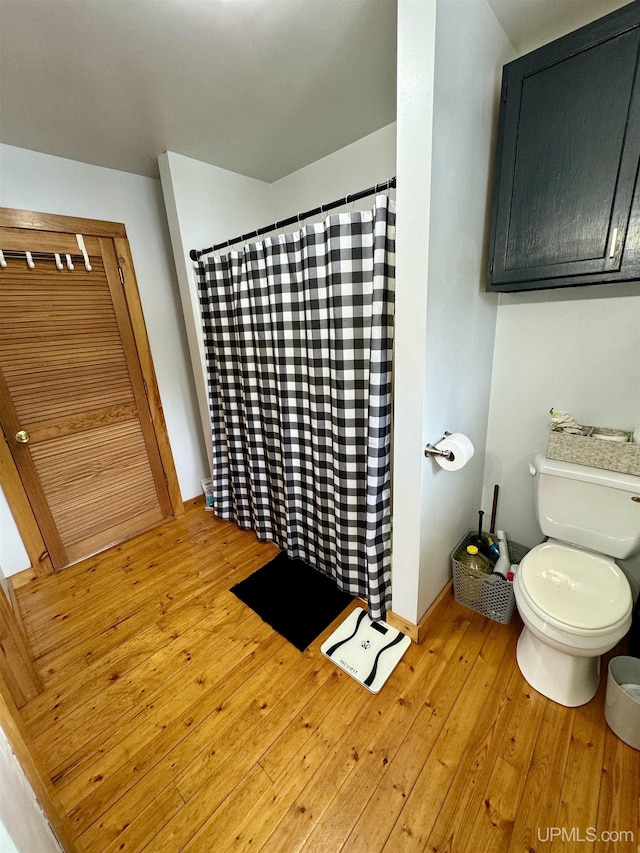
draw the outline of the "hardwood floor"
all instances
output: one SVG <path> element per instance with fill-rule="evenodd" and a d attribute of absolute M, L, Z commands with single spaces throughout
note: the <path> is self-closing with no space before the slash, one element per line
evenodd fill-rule
<path fill-rule="evenodd" d="M 18 588 L 19 605 L 46 689 L 22 709 L 22 716 L 52 781 L 59 804 L 68 814 L 80 848 L 90 853 L 248 851 L 396 853 L 400 851 L 639 851 L 640 753 L 616 738 L 604 722 L 604 677 L 597 697 L 583 708 L 565 709 L 539 696 L 522 678 L 514 661 L 519 619 L 504 627 L 468 610 L 447 594 L 429 616 L 427 635 L 421 646 L 412 645 L 379 695 L 372 695 L 320 655 L 319 646 L 332 627 L 301 654 L 230 593 L 229 587 L 271 559 L 278 550 L 205 512 L 197 499 L 183 517 L 55 575 Z M 606 833 L 633 834 L 614 844 Z"/>

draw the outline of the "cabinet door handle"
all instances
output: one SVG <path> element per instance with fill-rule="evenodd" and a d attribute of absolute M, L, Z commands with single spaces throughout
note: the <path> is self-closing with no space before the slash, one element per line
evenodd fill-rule
<path fill-rule="evenodd" d="M 615 251 L 617 239 L 618 228 L 616 227 L 612 231 L 609 253 L 609 258 L 613 258 L 615 255 Z"/>

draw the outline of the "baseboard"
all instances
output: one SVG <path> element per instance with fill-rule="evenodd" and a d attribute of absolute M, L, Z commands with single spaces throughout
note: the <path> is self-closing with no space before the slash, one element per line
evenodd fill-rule
<path fill-rule="evenodd" d="M 11 575 L 6 579 L 11 602 L 15 610 L 15 591 L 19 588 L 27 584 L 41 576 L 45 577 L 55 574 L 55 570 L 51 567 L 51 571 L 45 571 L 40 573 L 32 566 L 22 571 Z M 205 506 L 205 498 L 203 494 L 189 499 L 183 502 L 183 512 L 194 506 Z"/>
<path fill-rule="evenodd" d="M 411 638 L 412 642 L 419 643 L 419 638 L 418 626 L 402 617 L 392 611 L 387 611 L 385 617 L 385 621 L 392 627 L 399 630 L 403 633 Z"/>
<path fill-rule="evenodd" d="M 7 582 L 12 594 L 17 589 L 27 584 L 36 579 L 37 575 L 33 567 L 31 567 L 22 571 L 9 576 Z"/>
<path fill-rule="evenodd" d="M 442 600 L 447 596 L 451 594 L 452 579 L 445 586 L 423 616 L 417 625 L 402 617 L 392 611 L 387 611 L 385 620 L 388 624 L 409 636 L 414 643 L 419 644 L 423 640 L 427 630 L 427 622 L 431 614 Z"/>
<path fill-rule="evenodd" d="M 200 494 L 188 499 L 183 502 L 185 512 L 188 512 L 190 509 L 201 506 L 204 508 L 205 504 L 205 498 L 204 494 Z"/>

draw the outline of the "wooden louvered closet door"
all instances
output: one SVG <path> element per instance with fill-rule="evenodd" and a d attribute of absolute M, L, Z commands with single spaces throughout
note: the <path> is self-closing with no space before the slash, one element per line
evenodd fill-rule
<path fill-rule="evenodd" d="M 0 421 L 33 512 L 55 568 L 59 568 L 142 531 L 172 514 L 171 506 L 122 284 L 113 239 L 84 237 L 92 269 L 86 270 L 75 234 L 1 228 L 0 241 L 8 265 L 0 270 Z M 53 252 L 72 254 L 74 269 L 56 269 Z M 34 252 L 35 269 L 29 269 L 24 256 L 15 258 L 8 249 Z"/>

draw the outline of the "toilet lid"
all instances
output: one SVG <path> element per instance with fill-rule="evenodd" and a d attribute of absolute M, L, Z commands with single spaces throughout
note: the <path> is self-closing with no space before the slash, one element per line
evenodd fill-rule
<path fill-rule="evenodd" d="M 519 570 L 519 581 L 538 611 L 568 626 L 585 629 L 600 629 L 615 624 L 626 617 L 631 605 L 630 587 L 625 576 L 612 560 L 600 555 L 554 542 L 546 542 L 530 551 L 521 563 Z"/>

